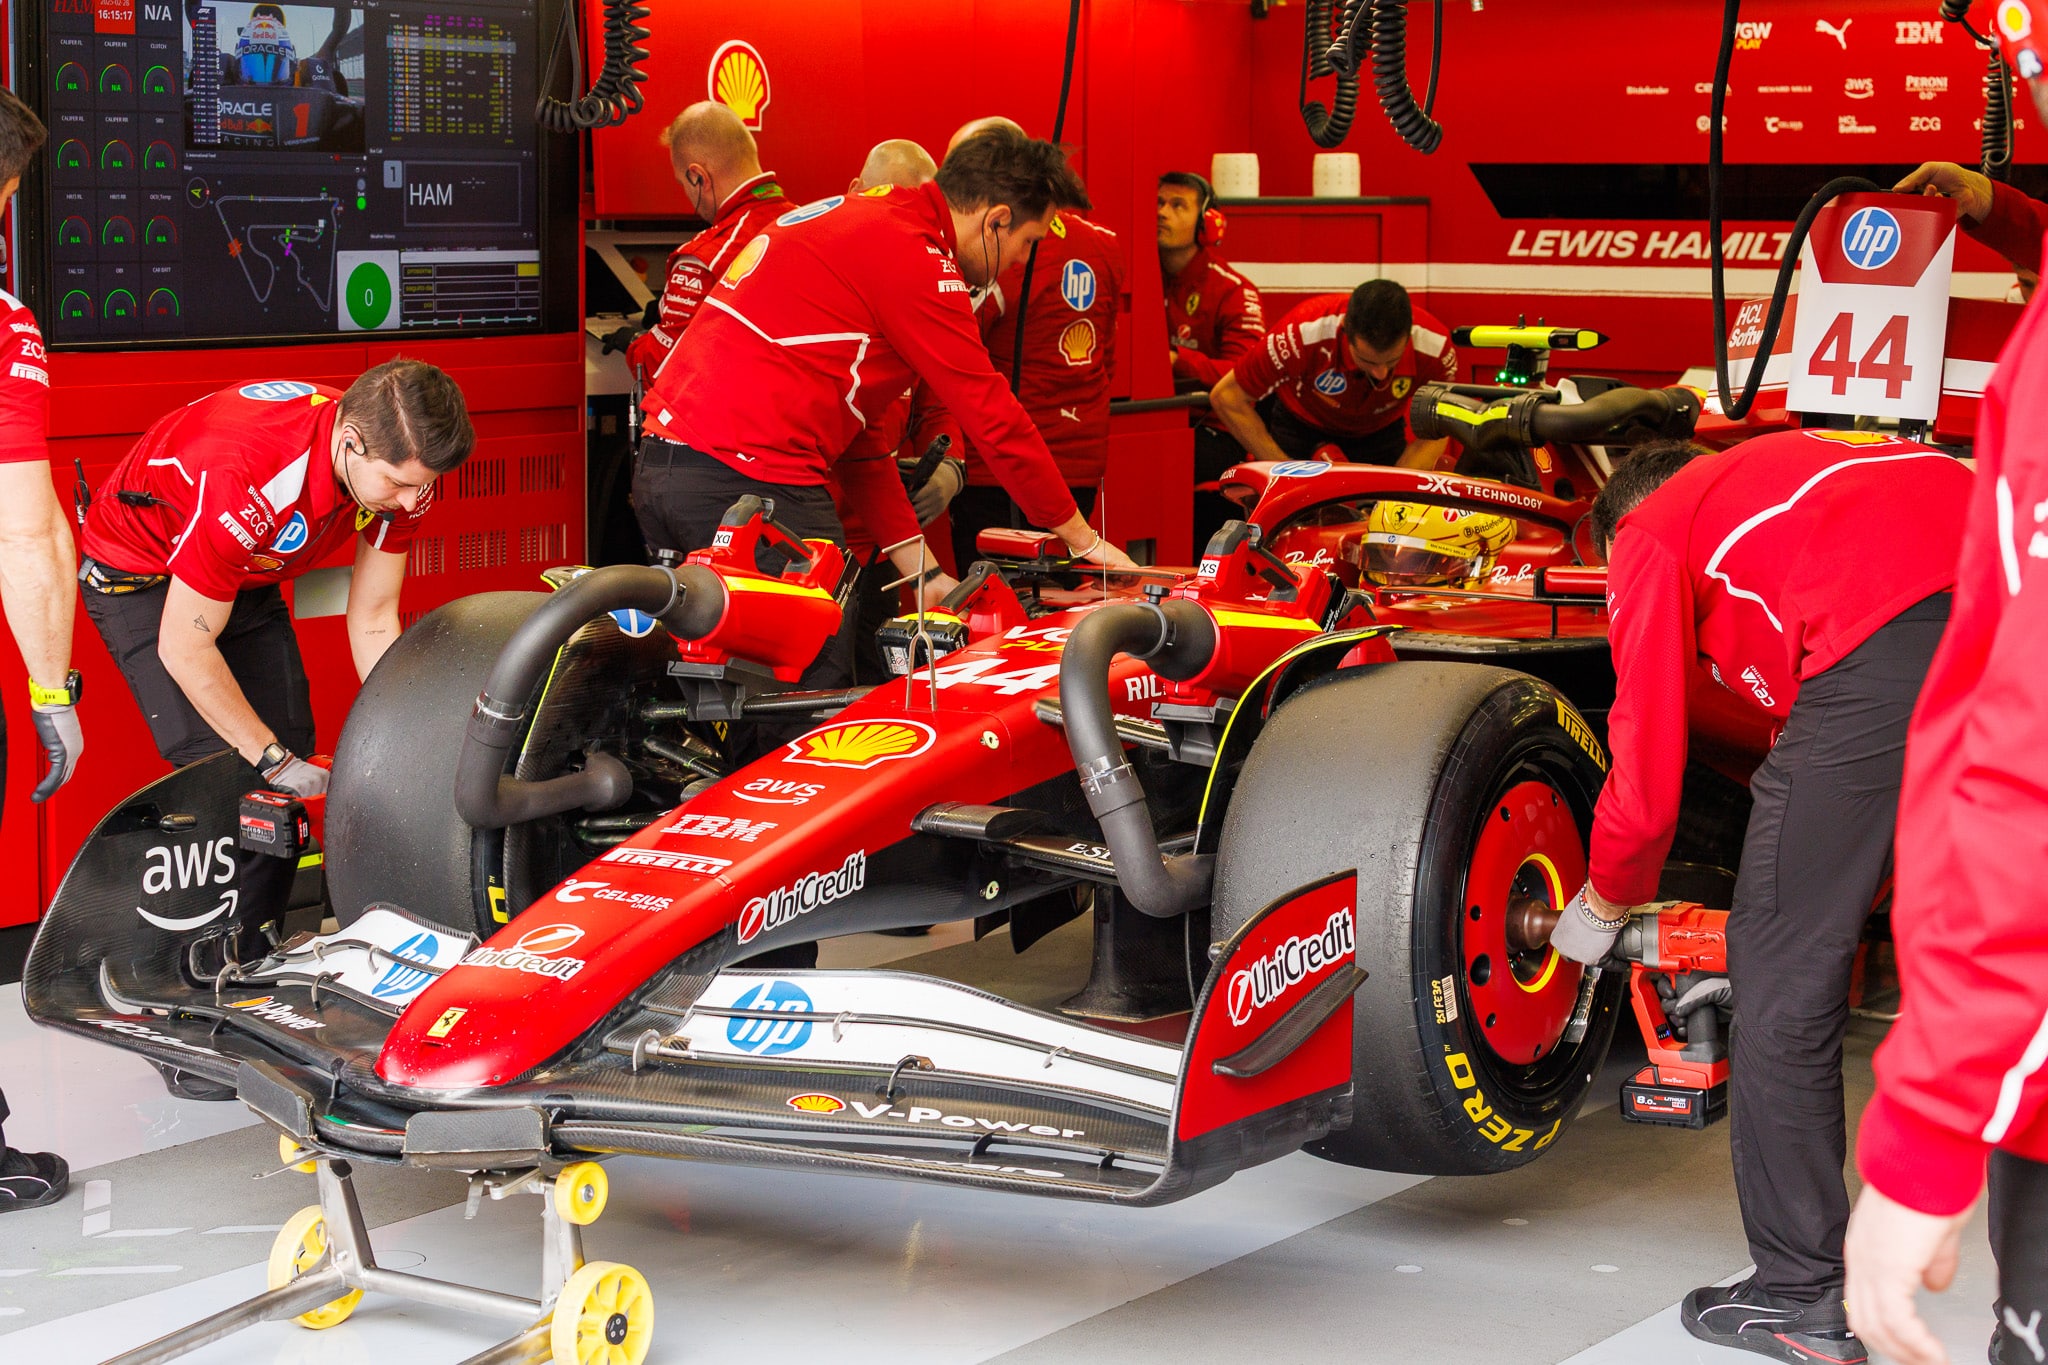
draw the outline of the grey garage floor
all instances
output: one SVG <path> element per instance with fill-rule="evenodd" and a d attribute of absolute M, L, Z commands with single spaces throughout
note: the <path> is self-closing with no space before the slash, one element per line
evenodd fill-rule
<path fill-rule="evenodd" d="M 1738 1277 L 1748 1266 L 1731 1188 L 1725 1125 L 1697 1134 L 1621 1124 L 1604 1082 L 1589 1111 L 1545 1159 L 1505 1177 L 1425 1180 L 1350 1170 L 1296 1154 L 1163 1210 L 1130 1211 L 854 1178 L 627 1160 L 613 1163 L 611 1208 L 587 1237 L 590 1256 L 634 1264 L 650 1278 L 660 1307 L 654 1361 L 881 1362 L 1261 1361 L 1738 1362 L 1749 1356 L 1700 1347 L 1677 1327 L 1675 1304 L 1692 1286 Z M 173 1101 L 138 1059 L 33 1028 L 12 989 L 0 996 L 0 1071 L 17 1111 L 10 1138 L 66 1151 L 80 1170 L 64 1204 L 0 1220 L 0 1360 L 62 1365 L 99 1360 L 260 1290 L 271 1234 L 313 1194 L 307 1177 L 255 1178 L 275 1165 L 274 1139 L 236 1107 Z M 368 1173 L 361 1185 L 384 1263 L 527 1293 L 536 1270 L 537 1200 L 506 1201 L 463 1221 L 459 1180 L 405 1171 Z M 495 1325 L 459 1314 L 371 1299 L 339 1329 L 263 1326 L 191 1358 L 198 1362 L 357 1365 L 455 1361 L 497 1340 Z M 919 953 L 917 967 L 1048 1002 L 1072 991 L 1085 967 L 1085 936 L 1066 932 L 1020 959 L 998 938 L 969 946 L 951 929 L 930 940 L 862 938 L 829 946 L 828 966 Z M 1982 1360 L 1994 1287 L 1979 1216 L 1955 1290 L 1925 1305 L 1957 1362 Z M 1850 1041 L 1850 1102 L 1860 1111 L 1879 1026 L 1859 1023 Z"/>

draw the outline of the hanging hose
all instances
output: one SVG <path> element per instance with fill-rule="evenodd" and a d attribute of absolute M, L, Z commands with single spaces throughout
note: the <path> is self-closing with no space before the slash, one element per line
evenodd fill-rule
<path fill-rule="evenodd" d="M 1722 37 L 1717 60 L 1709 118 L 1709 247 L 1717 393 L 1725 417 L 1737 422 L 1746 416 L 1755 403 L 1781 323 L 1792 280 L 1805 239 L 1818 212 L 1840 194 L 1854 192 L 1884 192 L 1884 187 L 1863 177 L 1841 176 L 1825 184 L 1801 210 L 1785 250 L 1756 352 L 1739 400 L 1731 400 L 1724 273 L 1725 267 L 1722 221 L 1723 112 L 1741 0 L 1726 0 Z"/>
<path fill-rule="evenodd" d="M 1942 0 L 1939 13 L 1944 20 L 1959 25 L 1974 42 L 1989 53 L 1983 82 L 1984 110 L 1981 122 L 1980 169 L 1990 180 L 2004 181 L 2008 173 L 2013 145 L 2012 84 L 2011 72 L 1995 39 L 1978 31 L 1970 24 L 1967 15 L 1971 0 Z"/>
<path fill-rule="evenodd" d="M 1338 147 L 1348 135 L 1358 106 L 1358 84 L 1355 61 L 1351 57 L 1349 39 L 1350 23 L 1367 0 L 1346 0 L 1343 48 L 1347 69 L 1338 77 L 1336 90 L 1328 108 L 1307 98 L 1308 81 L 1337 73 L 1332 61 L 1333 45 L 1332 6 L 1338 0 L 1308 0 L 1305 19 L 1303 60 L 1298 105 L 1310 137 L 1317 146 L 1327 149 Z"/>
<path fill-rule="evenodd" d="M 1071 0 L 1061 83 L 1051 139 L 1056 146 L 1062 138 L 1074 70 L 1082 0 Z M 1010 374 L 1010 385 L 1014 394 L 1020 390 L 1022 358 L 1024 353 L 1024 327 L 1036 261 L 1038 242 L 1034 241 L 1027 256 L 1020 291 L 1013 340 L 1013 356 Z"/>
<path fill-rule="evenodd" d="M 1407 81 L 1405 47 L 1407 15 L 1406 0 L 1370 0 L 1371 48 L 1374 82 L 1383 109 L 1396 131 L 1410 147 L 1426 155 L 1434 152 L 1441 143 L 1444 129 L 1431 117 L 1441 54 L 1443 21 L 1442 0 L 1435 0 L 1431 66 L 1424 106 L 1419 109 Z"/>
<path fill-rule="evenodd" d="M 640 68 L 650 55 L 644 44 L 652 33 L 642 22 L 652 13 L 649 5 L 639 0 L 604 0 L 605 57 L 602 67 L 586 94 L 572 103 L 544 94 L 536 108 L 536 119 L 540 126 L 558 134 L 618 125 L 643 107 L 644 100 L 638 87 L 649 78 Z M 581 85 L 583 77 L 576 5 L 564 3 L 563 23 L 540 86 L 544 90 L 551 88 L 565 41 L 571 56 L 572 87 Z"/>

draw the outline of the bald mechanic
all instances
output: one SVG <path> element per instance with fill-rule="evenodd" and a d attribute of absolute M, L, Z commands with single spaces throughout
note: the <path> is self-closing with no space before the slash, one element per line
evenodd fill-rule
<path fill-rule="evenodd" d="M 52 484 L 46 441 L 49 381 L 42 337 L 33 315 L 21 301 L 0 290 L 0 448 L 0 609 L 27 668 L 34 726 L 50 767 L 32 793 L 33 802 L 44 802 L 72 776 L 84 745 L 74 708 L 80 693 L 80 675 L 69 667 L 76 594 L 72 587 L 74 548 L 68 522 Z M 8 1146 L 0 1132 L 0 1213 L 43 1206 L 60 1200 L 68 1188 L 68 1163 L 54 1153 L 21 1151 Z M 10 92 L 0 89 L 0 212 L 4 212 L 48 135 L 40 119 Z M 4 805 L 6 754 L 4 713 L 0 713 L 0 805 Z M 0 1093 L 0 1126 L 10 1116 L 5 1095 Z"/>
<path fill-rule="evenodd" d="M 996 128 L 970 138 L 949 154 L 934 183 L 915 190 L 831 197 L 784 214 L 736 251 L 647 397 L 648 427 L 635 477 L 634 504 L 650 546 L 685 551 L 709 545 L 725 510 L 747 493 L 775 500 L 777 517 L 800 536 L 845 541 L 826 481 L 836 459 L 839 484 L 901 574 L 925 574 L 924 599 L 935 600 L 952 587 L 925 545 L 892 458 L 838 458 L 890 403 L 920 377 L 1039 521 L 1056 532 L 1076 557 L 1111 567 L 1131 567 L 1130 560 L 1087 526 L 1030 420 L 992 368 L 976 329 L 968 291 L 992 281 L 1043 235 L 1057 206 L 1084 196 L 1058 148 Z M 805 675 L 805 686 L 842 686 L 847 676 L 843 635 Z"/>
<path fill-rule="evenodd" d="M 1123 251 L 1114 233 L 1080 216 L 1085 202 L 1058 211 L 1032 256 L 1003 272 L 976 300 L 977 319 L 996 370 L 1012 388 L 1047 445 L 1082 514 L 1092 514 L 1108 461 L 1110 388 L 1115 366 L 1116 331 L 1123 290 Z M 952 504 L 950 517 L 955 563 L 963 568 L 977 558 L 978 533 L 987 527 L 1017 525 L 1026 522 L 988 464 L 970 446 L 966 468 L 968 487 Z M 956 132 L 954 144 L 990 126 L 1024 132 L 1008 118 L 988 117 L 971 121 Z"/>
<path fill-rule="evenodd" d="M 661 135 L 677 181 L 683 185 L 695 213 L 710 225 L 677 248 L 668 258 L 657 321 L 627 346 L 626 357 L 644 389 L 694 316 L 706 292 L 734 249 L 791 207 L 774 177 L 761 169 L 756 141 L 737 115 L 723 103 L 704 101 L 686 107 Z"/>
<path fill-rule="evenodd" d="M 1863 1362 L 1868 1351 L 1850 1330 L 1843 1308 L 1846 1138 L 1841 1061 L 1852 973 L 1866 920 L 1890 866 L 1908 721 L 1949 613 L 1961 519 L 1925 512 L 1969 503 L 1973 476 L 1959 460 L 1918 443 L 1872 433 L 1811 429 L 1758 436 L 1717 454 L 1685 441 L 1649 442 L 1619 464 L 1591 511 L 1594 539 L 1608 560 L 1609 639 L 1617 678 L 1608 731 L 1613 763 L 1597 803 L 1586 884 L 1564 909 L 1550 944 L 1572 961 L 1601 963 L 1632 911 L 1655 898 L 1677 824 L 1688 749 L 1687 691 L 1699 668 L 1783 727 L 1749 785 L 1753 800 L 1728 926 L 1728 982 L 1697 984 L 1676 1013 L 1733 991 L 1731 1142 L 1736 1187 L 1755 1274 L 1735 1286 L 1697 1288 L 1682 1302 L 1681 1323 L 1696 1338 L 1790 1362 Z M 1913 536 L 1872 538 L 1868 528 L 1909 525 Z"/>

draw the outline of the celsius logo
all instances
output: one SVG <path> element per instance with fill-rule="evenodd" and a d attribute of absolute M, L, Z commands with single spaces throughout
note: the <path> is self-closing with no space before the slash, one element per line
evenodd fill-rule
<path fill-rule="evenodd" d="M 796 1050 L 808 1041 L 812 1032 L 812 1000 L 801 987 L 788 981 L 774 980 L 752 987 L 734 1002 L 735 1017 L 728 1019 L 727 1042 L 745 1053 L 764 1056 L 776 1056 Z M 781 1018 L 748 1017 L 740 1012 L 764 1012 L 787 1017 Z"/>
<path fill-rule="evenodd" d="M 866 860 L 864 851 L 856 850 L 833 872 L 807 873 L 789 885 L 748 901 L 741 911 L 737 925 L 737 939 L 740 944 L 749 943 L 762 933 L 782 927 L 799 917 L 859 891 L 864 887 Z"/>
<path fill-rule="evenodd" d="M 1348 389 L 1348 380 L 1338 369 L 1325 369 L 1314 377 L 1313 386 L 1319 393 L 1333 397 L 1340 395 Z"/>
<path fill-rule="evenodd" d="M 372 990 L 372 995 L 379 999 L 401 998 L 415 992 L 433 979 L 434 973 L 400 963 L 392 966 Z M 414 936 L 399 946 L 392 955 L 406 962 L 432 964 L 439 950 L 439 940 L 434 934 L 424 932 Z"/>
<path fill-rule="evenodd" d="M 1094 271 L 1084 262 L 1070 259 L 1063 268 L 1061 278 L 1061 294 L 1068 306 L 1076 311 L 1085 311 L 1093 305 L 1097 295 L 1097 279 Z"/>
<path fill-rule="evenodd" d="M 273 542 L 270 548 L 279 554 L 290 555 L 303 548 L 307 542 L 309 535 L 308 525 L 302 512 L 294 512 L 289 520 Z"/>
<path fill-rule="evenodd" d="M 1843 230 L 1841 241 L 1842 249 L 1850 264 L 1862 270 L 1875 270 L 1889 264 L 1897 254 L 1901 240 L 1900 226 L 1894 215 L 1881 207 L 1867 206 L 1852 213 Z"/>
<path fill-rule="evenodd" d="M 1331 914 L 1322 933 L 1309 938 L 1291 937 L 1234 974 L 1229 983 L 1226 1003 L 1231 1023 L 1243 1027 L 1256 1011 L 1277 1001 L 1286 991 L 1308 977 L 1335 964 L 1355 950 L 1354 918 L 1350 907 Z"/>
<path fill-rule="evenodd" d="M 257 401 L 280 402 L 313 395 L 316 391 L 312 385 L 295 381 L 264 381 L 243 386 L 239 391 L 240 396 Z"/>

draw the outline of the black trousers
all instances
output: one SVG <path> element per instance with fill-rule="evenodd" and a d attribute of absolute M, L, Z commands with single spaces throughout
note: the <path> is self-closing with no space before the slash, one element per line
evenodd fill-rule
<path fill-rule="evenodd" d="M 1258 410 L 1276 444 L 1293 459 L 1309 459 L 1321 445 L 1333 445 L 1352 463 L 1395 465 L 1405 450 L 1407 442 L 1405 423 L 1398 420 L 1379 430 L 1362 436 L 1351 436 L 1330 432 L 1304 422 L 1273 395 L 1262 401 Z"/>
<path fill-rule="evenodd" d="M 1989 1165 L 1991 1245 L 1999 1268 L 2000 1294 L 1995 1312 L 1999 1321 L 1989 1356 L 1994 1365 L 2039 1365 L 2048 1354 L 2048 1165 L 2002 1152 L 1993 1152 Z"/>
<path fill-rule="evenodd" d="M 1194 428 L 1194 477 L 1197 484 L 1217 481 L 1227 469 L 1247 458 L 1244 449 L 1231 433 L 1199 422 Z M 1246 510 L 1216 492 L 1195 492 L 1193 501 L 1192 552 L 1198 563 L 1209 542 L 1226 521 L 1245 518 Z"/>
<path fill-rule="evenodd" d="M 1738 1197 L 1760 1288 L 1803 1302 L 1838 1293 L 1843 1279 L 1842 1246 L 1850 1208 L 1843 1173 L 1846 1150 L 1842 1057 L 1852 967 L 1872 902 L 1889 871 L 1906 735 L 1911 712 L 1949 614 L 1950 595 L 1943 592 L 1907 608 L 1836 665 L 1803 684 L 1778 742 L 1750 782 L 1754 801 L 1728 925 L 1729 965 L 1735 1005 L 1731 1063 L 1731 1144 Z"/>
<path fill-rule="evenodd" d="M 830 493 L 824 486 L 771 484 L 749 477 L 718 460 L 690 448 L 650 437 L 643 440 L 633 479 L 632 504 L 650 553 L 666 549 L 685 554 L 710 545 L 727 510 L 748 494 L 774 501 L 774 519 L 802 539 L 827 539 L 844 548 L 847 541 Z M 850 644 L 856 613 L 849 608 L 840 630 L 803 674 L 799 686 L 810 690 L 847 687 L 852 681 Z M 763 573 L 780 573 L 788 557 L 765 547 L 756 560 Z"/>
<path fill-rule="evenodd" d="M 975 543 L 980 530 L 992 527 L 1025 527 L 1029 525 L 1004 489 L 1000 487 L 971 486 L 962 489 L 949 505 L 948 510 L 957 577 L 964 574 L 980 556 Z M 1096 486 L 1071 486 L 1070 491 L 1083 518 L 1093 514 L 1097 493 Z"/>
<path fill-rule="evenodd" d="M 130 593 L 105 594 L 86 587 L 82 593 L 86 611 L 140 706 L 162 758 L 180 767 L 232 747 L 206 723 L 165 669 L 158 655 L 158 642 L 168 583 Z M 215 643 L 235 680 L 256 713 L 286 747 L 302 757 L 315 752 L 315 733 L 308 681 L 289 611 L 277 586 L 269 585 L 240 592 Z"/>

